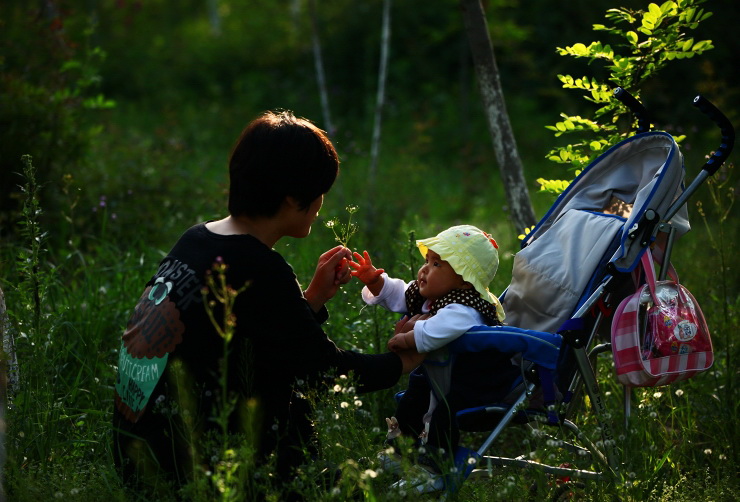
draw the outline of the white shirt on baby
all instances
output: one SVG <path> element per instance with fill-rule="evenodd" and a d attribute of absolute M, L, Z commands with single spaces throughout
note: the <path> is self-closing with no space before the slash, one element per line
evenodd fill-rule
<path fill-rule="evenodd" d="M 433 316 L 428 319 L 417 321 L 414 327 L 414 337 L 418 353 L 427 353 L 440 349 L 466 332 L 472 327 L 485 324 L 485 319 L 477 310 L 471 307 L 459 304 L 451 304 L 442 308 Z M 379 305 L 392 312 L 405 313 L 406 309 L 405 291 L 410 284 L 400 279 L 390 277 L 384 273 L 384 286 L 377 296 L 373 295 L 366 286 L 362 291 L 362 298 L 369 305 Z M 422 313 L 429 313 L 430 303 L 427 299 L 422 307 Z"/>

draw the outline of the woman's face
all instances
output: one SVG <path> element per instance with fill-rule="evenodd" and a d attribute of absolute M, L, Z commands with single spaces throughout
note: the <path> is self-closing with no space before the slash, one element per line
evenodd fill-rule
<path fill-rule="evenodd" d="M 470 286 L 464 280 L 461 275 L 457 274 L 447 261 L 442 260 L 438 254 L 428 249 L 424 265 L 418 271 L 417 277 L 420 293 L 425 299 L 433 301 L 440 298 L 455 289 L 464 289 Z"/>
<path fill-rule="evenodd" d="M 301 238 L 308 236 L 311 230 L 311 226 L 316 219 L 323 204 L 324 195 L 322 194 L 311 203 L 307 209 L 303 210 L 296 207 L 295 216 L 290 230 L 288 234 L 290 237 Z"/>

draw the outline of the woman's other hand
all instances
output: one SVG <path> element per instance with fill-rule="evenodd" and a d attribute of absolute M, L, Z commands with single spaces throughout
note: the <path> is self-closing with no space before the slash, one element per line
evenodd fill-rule
<path fill-rule="evenodd" d="M 350 270 L 348 264 L 352 257 L 351 252 L 348 248 L 341 246 L 337 246 L 322 254 L 319 258 L 315 272 L 310 284 L 304 293 L 305 297 L 315 312 L 319 311 L 325 303 L 335 295 L 342 284 L 346 284 L 351 278 Z"/>

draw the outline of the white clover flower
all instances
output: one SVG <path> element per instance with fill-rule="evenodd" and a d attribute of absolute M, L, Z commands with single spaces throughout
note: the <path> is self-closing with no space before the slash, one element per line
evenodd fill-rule
<path fill-rule="evenodd" d="M 712 453 L 712 449 L 708 448 L 704 450 L 704 454 L 709 455 L 713 454 Z"/>
<path fill-rule="evenodd" d="M 474 457 L 470 457 L 469 459 L 468 457 L 467 463 L 470 465 L 474 465 L 478 462 L 477 461 Z"/>
<path fill-rule="evenodd" d="M 657 414 L 654 410 L 653 412 L 650 412 L 649 416 L 652 418 L 657 418 Z"/>
<path fill-rule="evenodd" d="M 341 402 L 340 405 L 341 408 L 345 409 L 349 407 L 350 406 L 348 402 Z"/>
<path fill-rule="evenodd" d="M 337 393 L 341 392 L 342 388 L 340 385 L 336 384 L 333 388 L 333 391 Z"/>
<path fill-rule="evenodd" d="M 361 407 L 363 403 L 362 402 L 361 400 L 357 399 L 354 401 L 354 405 L 358 407 Z"/>
<path fill-rule="evenodd" d="M 719 454 L 718 458 L 720 459 L 718 460 L 726 460 L 727 458 L 725 454 Z"/>
<path fill-rule="evenodd" d="M 654 398 L 659 399 L 661 396 L 662 398 L 663 393 L 659 391 L 658 391 L 653 394 L 653 396 Z"/>
<path fill-rule="evenodd" d="M 683 396 L 684 392 L 682 389 L 678 389 L 675 391 L 675 395 L 678 397 L 679 397 Z"/>

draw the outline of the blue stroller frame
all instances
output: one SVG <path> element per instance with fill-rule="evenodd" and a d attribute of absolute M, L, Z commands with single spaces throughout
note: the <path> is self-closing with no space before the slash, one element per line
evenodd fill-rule
<path fill-rule="evenodd" d="M 683 157 L 673 137 L 665 132 L 647 131 L 650 122 L 643 106 L 622 88 L 617 88 L 614 95 L 636 115 L 639 126 L 636 134 L 609 149 L 581 172 L 558 198 L 552 207 L 522 242 L 522 249 L 515 257 L 511 283 L 501 297 L 510 326 L 476 326 L 449 345 L 452 365 L 457 353 L 494 349 L 514 355 L 521 367 L 521 377 L 511 384 L 511 393 L 503 402 L 458 411 L 455 418 L 461 431 L 489 433 L 479 448 L 457 447 L 454 470 L 435 482 L 412 485 L 419 493 L 442 489 L 457 491 L 465 479 L 490 475 L 492 466 L 506 466 L 537 470 L 550 475 L 585 480 L 616 479 L 620 474 L 620 455 L 610 415 L 598 385 L 593 360 L 598 354 L 611 351 L 610 343 L 598 343 L 601 335 L 608 340 L 610 309 L 627 295 L 632 284 L 630 276 L 648 246 L 657 246 L 664 254 L 663 263 L 668 263 L 675 238 L 690 229 L 685 201 L 722 165 L 734 146 L 734 130 L 724 115 L 700 95 L 693 103 L 721 128 L 722 143 L 691 184 L 685 188 Z M 587 468 L 537 462 L 526 453 L 513 458 L 488 455 L 488 451 L 511 423 L 550 426 L 552 432 L 569 431 L 574 439 L 556 443 L 581 457 Z M 590 440 L 574 422 L 584 390 L 601 433 L 601 438 Z M 626 421 L 630 412 L 629 392 L 625 389 L 624 411 Z M 667 267 L 661 267 L 661 276 L 665 275 Z M 437 382 L 431 388 L 446 386 Z"/>

